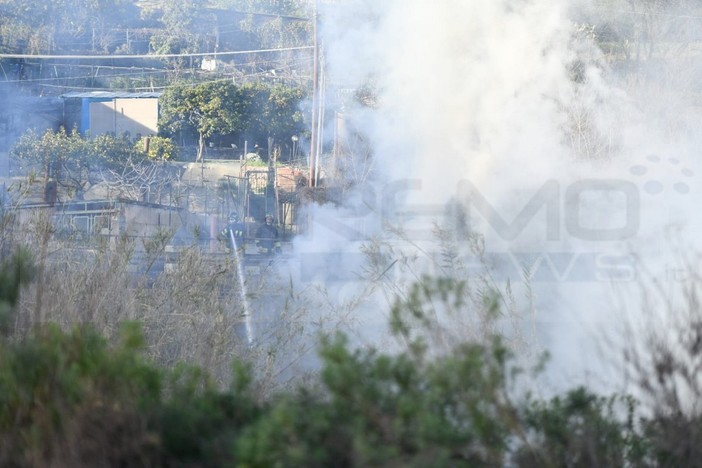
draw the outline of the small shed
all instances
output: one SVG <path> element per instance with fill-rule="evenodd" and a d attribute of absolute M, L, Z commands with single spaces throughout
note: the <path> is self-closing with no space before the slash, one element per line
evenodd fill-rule
<path fill-rule="evenodd" d="M 64 119 L 67 129 L 76 128 L 83 135 L 94 136 L 104 134 L 120 135 L 127 133 L 133 137 L 140 136 L 154 135 L 158 133 L 158 100 L 162 92 L 143 92 L 137 93 L 125 92 L 92 91 L 90 92 L 73 92 L 62 95 Z"/>

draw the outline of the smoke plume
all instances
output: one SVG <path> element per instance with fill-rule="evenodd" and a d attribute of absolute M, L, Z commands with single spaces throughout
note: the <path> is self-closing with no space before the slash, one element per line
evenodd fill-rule
<path fill-rule="evenodd" d="M 686 59 L 659 49 L 649 57 L 629 55 L 612 59 L 603 48 L 605 32 L 637 23 L 625 1 L 590 6 L 551 0 L 511 1 L 456 1 L 393 0 L 378 2 L 360 0 L 329 5 L 322 12 L 322 36 L 328 80 L 337 89 L 371 89 L 373 107 L 344 108 L 346 118 L 363 131 L 373 152 L 372 174 L 342 209 L 318 208 L 311 238 L 297 242 L 301 261 L 326 252 L 347 252 L 337 264 L 325 256 L 325 269 L 336 272 L 353 271 L 363 263 L 354 261 L 364 238 L 384 238 L 388 227 L 404 232 L 404 241 L 395 245 L 396 250 L 426 258 L 437 252 L 436 227 L 449 226 L 484 235 L 486 256 L 498 281 L 527 282 L 536 302 L 535 343 L 548 349 L 563 379 L 583 377 L 585 371 L 602 368 L 595 353 L 598 330 L 622 321 L 617 306 L 623 298 L 633 311 L 641 304 L 636 286 L 644 273 L 669 283 L 678 248 L 696 249 L 700 226 L 694 214 L 699 168 L 699 114 L 688 98 L 696 71 Z M 658 38 L 661 47 L 681 38 L 670 27 Z M 378 322 L 380 303 L 363 319 Z M 681 11 L 660 11 L 661 19 L 677 15 Z M 324 282 L 323 268 L 314 279 Z M 622 44 L 630 44 L 621 36 L 615 37 Z"/>

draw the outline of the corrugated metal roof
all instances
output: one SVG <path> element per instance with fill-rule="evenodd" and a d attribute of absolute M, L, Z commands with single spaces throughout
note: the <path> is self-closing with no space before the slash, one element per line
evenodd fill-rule
<path fill-rule="evenodd" d="M 62 98 L 82 98 L 105 99 L 136 98 L 157 98 L 162 95 L 162 92 L 126 92 L 96 91 L 89 92 L 70 92 L 59 96 Z"/>

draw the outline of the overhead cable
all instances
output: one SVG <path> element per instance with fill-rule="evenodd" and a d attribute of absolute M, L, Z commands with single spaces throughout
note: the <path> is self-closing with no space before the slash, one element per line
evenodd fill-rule
<path fill-rule="evenodd" d="M 129 59 L 155 59 L 185 57 L 202 57 L 219 56 L 238 55 L 273 52 L 282 52 L 296 50 L 304 50 L 313 49 L 313 46 L 300 46 L 295 47 L 268 49 L 263 49 L 239 51 L 221 52 L 199 53 L 167 54 L 139 54 L 87 55 L 66 55 L 44 54 L 10 54 L 0 53 L 0 59 L 4 58 L 25 59 L 77 59 L 84 60 Z"/>

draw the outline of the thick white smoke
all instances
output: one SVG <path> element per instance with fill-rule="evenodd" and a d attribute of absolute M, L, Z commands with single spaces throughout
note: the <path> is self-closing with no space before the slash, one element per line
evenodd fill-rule
<path fill-rule="evenodd" d="M 355 209 L 319 209 L 314 237 L 297 245 L 303 255 L 341 249 L 354 252 L 351 230 L 377 234 L 384 222 L 403 225 L 419 255 L 432 251 L 431 225 L 444 219 L 447 204 L 457 201 L 470 215 L 469 227 L 485 235 L 487 252 L 492 255 L 498 276 L 518 281 L 525 268 L 530 273 L 538 310 L 536 322 L 540 344 L 552 351 L 554 368 L 566 379 L 581 379 L 587 370 L 601 370 L 596 351 L 599 328 L 614 326 L 620 321 L 615 299 L 623 295 L 634 311 L 640 305 L 636 284 L 644 271 L 664 281 L 675 281 L 676 258 L 669 234 L 674 231 L 687 247 L 697 247 L 701 227 L 695 216 L 695 200 L 699 200 L 699 130 L 695 128 L 699 113 L 676 91 L 674 78 L 682 80 L 681 63 L 656 62 L 657 76 L 618 75 L 608 68 L 592 38 L 592 30 L 574 21 L 584 13 L 566 2 L 554 0 L 492 1 L 361 0 L 334 4 L 323 11 L 323 39 L 328 81 L 340 88 L 356 89 L 371 86 L 377 96 L 377 108 L 356 112 L 355 126 L 361 126 L 373 149 L 374 185 L 364 185 L 352 203 Z M 348 258 L 330 268 L 345 271 L 357 266 Z M 615 12 L 594 9 L 586 13 L 603 18 Z"/>

